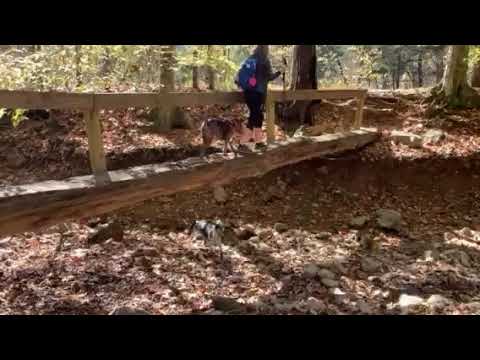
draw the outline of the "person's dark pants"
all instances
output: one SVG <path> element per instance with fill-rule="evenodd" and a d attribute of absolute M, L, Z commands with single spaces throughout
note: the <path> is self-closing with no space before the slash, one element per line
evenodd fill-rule
<path fill-rule="evenodd" d="M 263 106 L 265 101 L 265 97 L 262 93 L 255 91 L 250 91 L 248 90 L 244 92 L 246 103 L 248 107 L 250 113 L 247 126 L 251 131 L 255 128 L 262 128 L 264 118 L 263 111 Z"/>

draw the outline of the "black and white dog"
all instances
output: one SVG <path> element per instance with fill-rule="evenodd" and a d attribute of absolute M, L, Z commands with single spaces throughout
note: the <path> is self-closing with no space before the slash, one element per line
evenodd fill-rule
<path fill-rule="evenodd" d="M 217 246 L 220 251 L 220 256 L 223 261 L 223 255 L 222 242 L 224 237 L 225 229 L 225 225 L 219 220 L 214 221 L 202 220 L 195 220 L 191 225 L 189 229 L 189 233 L 191 236 L 194 232 L 199 235 L 208 247 L 213 246 Z"/>

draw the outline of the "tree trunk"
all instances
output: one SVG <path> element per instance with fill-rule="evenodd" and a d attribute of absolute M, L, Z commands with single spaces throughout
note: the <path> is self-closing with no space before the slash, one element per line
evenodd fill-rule
<path fill-rule="evenodd" d="M 199 69 L 197 64 L 196 63 L 197 59 L 198 61 L 198 52 L 195 50 L 193 53 L 193 58 L 195 63 L 192 68 L 192 85 L 193 89 L 199 89 Z"/>
<path fill-rule="evenodd" d="M 160 131 L 168 131 L 175 127 L 190 128 L 191 126 L 189 119 L 185 113 L 178 107 L 166 104 L 158 108 L 153 110 L 151 116 L 152 117 L 156 128 Z M 161 72 L 160 76 L 161 86 L 161 92 L 171 92 L 175 90 L 175 70 L 174 68 L 176 64 L 176 46 L 174 45 L 162 46 L 161 65 Z"/>
<path fill-rule="evenodd" d="M 480 98 L 476 91 L 467 84 L 467 75 L 468 65 L 467 60 L 469 49 L 468 45 L 450 45 L 447 57 L 447 63 L 443 80 L 441 85 L 433 89 L 432 94 L 434 97 L 434 102 L 443 102 L 449 107 L 461 107 L 480 106 Z"/>
<path fill-rule="evenodd" d="M 100 72 L 101 76 L 106 76 L 110 74 L 112 69 L 113 61 L 111 57 L 111 55 L 109 47 L 105 47 L 101 64 Z"/>
<path fill-rule="evenodd" d="M 480 87 L 480 62 L 478 62 L 474 65 L 473 70 L 471 82 L 472 87 Z"/>
<path fill-rule="evenodd" d="M 81 45 L 75 45 L 75 74 L 76 86 L 80 86 L 82 85 L 81 72 Z"/>
<path fill-rule="evenodd" d="M 418 87 L 423 87 L 424 85 L 423 65 L 423 55 L 421 52 L 418 56 L 417 63 L 417 83 Z"/>
<path fill-rule="evenodd" d="M 436 84 L 440 84 L 443 78 L 444 74 L 445 65 L 444 62 L 444 58 L 445 52 L 443 48 L 438 49 L 434 50 L 434 54 L 435 74 Z"/>
<path fill-rule="evenodd" d="M 316 45 L 294 45 L 293 52 L 292 71 L 291 69 L 292 78 L 290 84 L 290 90 L 314 89 L 318 89 L 317 80 L 317 73 L 316 68 L 317 64 Z M 290 106 L 286 106 L 282 113 L 281 126 L 283 130 L 290 134 L 294 133 L 298 128 L 304 124 L 313 124 L 313 119 L 311 110 L 312 104 L 320 103 L 320 101 L 295 101 Z"/>
<path fill-rule="evenodd" d="M 213 52 L 214 50 L 213 45 L 208 45 L 207 48 L 207 55 L 209 64 L 207 69 L 208 83 L 208 89 L 211 90 L 215 90 L 215 72 L 214 68 L 210 64 L 211 61 L 213 57 Z"/>
<path fill-rule="evenodd" d="M 290 88 L 291 90 L 310 89 L 317 89 L 316 64 L 317 60 L 316 55 L 316 45 L 295 45 L 293 51 L 292 74 L 292 79 Z"/>

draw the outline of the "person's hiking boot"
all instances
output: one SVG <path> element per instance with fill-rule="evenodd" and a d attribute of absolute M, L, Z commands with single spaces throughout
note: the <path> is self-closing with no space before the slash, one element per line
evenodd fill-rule
<path fill-rule="evenodd" d="M 252 150 L 248 145 L 244 144 L 239 144 L 237 149 L 238 149 L 239 152 L 246 152 L 251 153 L 252 151 Z"/>

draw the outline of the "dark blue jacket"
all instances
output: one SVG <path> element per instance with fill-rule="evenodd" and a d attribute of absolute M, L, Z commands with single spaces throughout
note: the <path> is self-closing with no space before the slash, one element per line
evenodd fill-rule
<path fill-rule="evenodd" d="M 248 58 L 255 58 L 257 65 L 256 75 L 257 85 L 255 91 L 259 92 L 266 95 L 268 83 L 274 80 L 279 76 L 280 76 L 281 72 L 273 73 L 270 61 L 267 57 L 265 57 L 258 53 L 255 53 Z M 238 73 L 236 78 L 238 80 Z"/>

